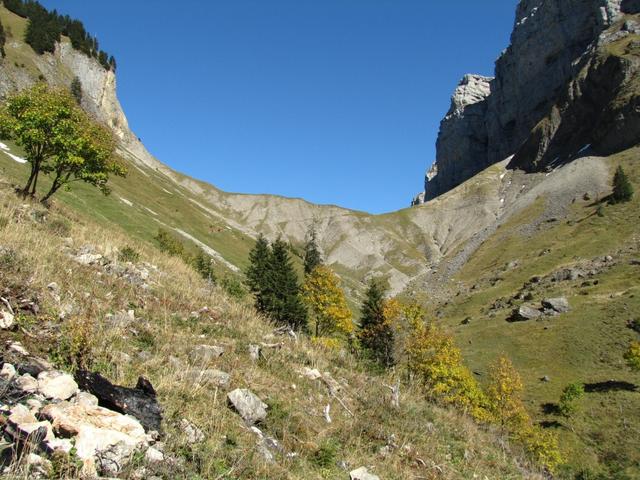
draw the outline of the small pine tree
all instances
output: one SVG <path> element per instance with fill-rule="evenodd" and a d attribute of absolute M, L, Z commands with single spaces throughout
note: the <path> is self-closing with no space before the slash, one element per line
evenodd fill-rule
<path fill-rule="evenodd" d="M 317 244 L 317 236 L 315 228 L 315 225 L 312 224 L 307 232 L 307 239 L 304 251 L 304 269 L 305 275 L 308 275 L 315 270 L 315 268 L 322 264 L 322 257 Z"/>
<path fill-rule="evenodd" d="M 290 259 L 288 244 L 279 237 L 272 245 L 268 266 L 268 307 L 271 318 L 277 323 L 290 326 L 293 330 L 307 330 L 307 311 L 302 299 L 297 276 Z"/>
<path fill-rule="evenodd" d="M 387 368 L 393 366 L 394 362 L 394 336 L 392 328 L 388 320 L 385 315 L 385 299 L 386 289 L 379 280 L 375 279 L 370 281 L 361 309 L 360 328 L 358 336 L 361 344 L 367 353 L 381 366 Z"/>
<path fill-rule="evenodd" d="M 81 105 L 83 95 L 82 84 L 79 78 L 80 77 L 75 76 L 70 86 L 70 90 L 78 105 Z"/>
<path fill-rule="evenodd" d="M 614 175 L 613 184 L 612 203 L 618 203 L 627 202 L 631 200 L 633 196 L 634 192 L 633 188 L 622 166 L 618 166 Z"/>
<path fill-rule="evenodd" d="M 250 291 L 254 296 L 256 309 L 261 313 L 268 313 L 269 309 L 270 288 L 269 281 L 269 273 L 271 250 L 270 246 L 265 237 L 261 234 L 258 238 L 256 243 L 249 255 L 249 267 L 246 272 L 246 283 Z"/>
<path fill-rule="evenodd" d="M 192 262 L 193 268 L 200 274 L 202 278 L 206 280 L 211 284 L 216 285 L 216 278 L 211 257 L 205 253 L 202 249 L 199 248 L 195 256 L 193 257 Z"/>

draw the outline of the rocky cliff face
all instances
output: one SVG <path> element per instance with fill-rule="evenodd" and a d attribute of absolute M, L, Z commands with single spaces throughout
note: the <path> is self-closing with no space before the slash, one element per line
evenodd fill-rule
<path fill-rule="evenodd" d="M 46 80 L 49 84 L 67 88 L 75 76 L 81 80 L 83 95 L 83 108 L 92 114 L 100 121 L 109 126 L 119 140 L 119 151 L 131 160 L 139 162 L 156 169 L 163 167 L 146 149 L 134 133 L 130 130 L 127 119 L 117 97 L 115 72 L 104 69 L 96 60 L 74 49 L 68 41 L 63 41 L 57 45 L 55 53 L 29 56 L 31 64 L 26 66 L 0 60 L 0 96 L 5 96 L 11 92 L 29 87 L 40 78 Z M 29 48 L 20 42 L 12 40 L 12 48 Z"/>
<path fill-rule="evenodd" d="M 549 135 L 558 125 L 569 97 L 572 101 L 574 115 L 579 112 L 578 104 L 608 106 L 613 100 L 609 94 L 597 98 L 575 91 L 575 82 L 587 65 L 601 72 L 590 76 L 590 93 L 597 96 L 609 92 L 619 92 L 637 73 L 637 65 L 632 58 L 603 67 L 601 57 L 607 46 L 625 37 L 637 35 L 635 18 L 631 15 L 640 11 L 639 0 L 522 0 L 518 6 L 510 45 L 496 62 L 495 79 L 466 75 L 453 95 L 451 108 L 442 122 L 437 144 L 436 163 L 426 175 L 424 201 L 430 200 L 458 185 L 488 166 L 517 153 L 512 166 L 532 170 L 552 162 L 539 162 L 541 156 L 548 155 Z M 596 108 L 584 108 L 581 115 L 592 114 L 597 118 L 580 118 L 586 124 L 603 123 L 598 120 L 599 112 Z M 554 128 L 531 133 L 543 119 L 555 116 Z M 596 149 L 605 146 L 589 139 L 585 142 Z M 618 142 L 617 149 L 632 146 L 627 142 Z M 541 147 L 544 153 L 533 151 L 531 143 Z M 601 153 L 611 153 L 611 144 Z M 608 115 L 608 119 L 615 122 L 616 115 Z M 624 137 L 630 140 L 633 135 L 627 132 Z M 519 152 L 526 143 L 526 151 Z M 605 75 L 603 69 L 613 76 Z"/>

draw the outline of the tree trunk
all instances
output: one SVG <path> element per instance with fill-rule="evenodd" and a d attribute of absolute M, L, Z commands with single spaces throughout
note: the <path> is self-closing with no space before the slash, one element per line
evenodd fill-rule
<path fill-rule="evenodd" d="M 36 192 L 37 183 L 39 174 L 39 168 L 38 168 L 35 173 L 35 175 L 33 181 L 32 188 L 30 193 L 31 197 L 34 197 Z"/>
<path fill-rule="evenodd" d="M 32 162 L 31 167 L 31 171 L 30 176 L 27 183 L 23 189 L 21 191 L 24 198 L 28 195 L 33 181 L 36 175 L 36 164 Z"/>
<path fill-rule="evenodd" d="M 55 179 L 48 193 L 41 199 L 41 203 L 46 203 L 52 195 L 56 193 L 56 192 L 60 187 L 61 185 L 57 182 L 57 178 Z"/>

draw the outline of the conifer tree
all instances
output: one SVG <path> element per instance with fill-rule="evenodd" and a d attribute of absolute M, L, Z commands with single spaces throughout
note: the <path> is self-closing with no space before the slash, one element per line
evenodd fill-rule
<path fill-rule="evenodd" d="M 361 313 L 359 337 L 362 346 L 371 356 L 377 363 L 386 368 L 391 367 L 394 363 L 393 355 L 394 347 L 394 337 L 392 328 L 388 320 L 385 315 L 385 298 L 386 290 L 378 278 L 370 281 L 364 300 L 361 307 Z"/>
<path fill-rule="evenodd" d="M 307 312 L 303 302 L 297 276 L 290 259 L 288 244 L 279 237 L 272 245 L 268 271 L 268 308 L 271 318 L 277 323 L 290 326 L 293 330 L 307 330 Z"/>
<path fill-rule="evenodd" d="M 307 239 L 304 251 L 304 269 L 305 275 L 309 275 L 317 267 L 322 264 L 322 257 L 317 244 L 317 234 L 315 229 L 315 225 L 312 224 L 307 231 Z"/>
<path fill-rule="evenodd" d="M 249 259 L 250 265 L 246 272 L 246 283 L 255 299 L 255 306 L 258 311 L 262 313 L 268 313 L 270 296 L 269 281 L 270 276 L 269 272 L 270 266 L 271 249 L 268 242 L 261 233 L 249 255 Z"/>
<path fill-rule="evenodd" d="M 613 190 L 612 197 L 613 203 L 619 203 L 626 202 L 630 201 L 633 196 L 634 191 L 632 186 L 622 166 L 618 166 L 614 175 L 613 182 Z"/>

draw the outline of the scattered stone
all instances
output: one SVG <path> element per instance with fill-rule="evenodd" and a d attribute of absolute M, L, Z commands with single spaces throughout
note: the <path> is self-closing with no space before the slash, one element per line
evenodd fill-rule
<path fill-rule="evenodd" d="M 60 289 L 57 283 L 56 282 L 52 282 L 47 285 L 47 289 L 52 292 L 55 293 L 59 293 Z"/>
<path fill-rule="evenodd" d="M 92 265 L 102 260 L 103 256 L 99 254 L 86 253 L 72 257 L 76 262 L 85 265 Z"/>
<path fill-rule="evenodd" d="M 261 399 L 248 389 L 236 389 L 226 395 L 231 404 L 247 424 L 251 425 L 262 421 L 266 418 L 268 405 L 265 404 Z"/>
<path fill-rule="evenodd" d="M 190 360 L 194 363 L 209 363 L 224 354 L 225 350 L 223 347 L 211 345 L 198 345 L 193 349 L 189 355 Z"/>
<path fill-rule="evenodd" d="M 258 361 L 260 357 L 261 353 L 261 349 L 259 345 L 253 344 L 248 345 L 248 350 L 250 358 L 254 361 Z"/>
<path fill-rule="evenodd" d="M 542 314 L 540 311 L 531 307 L 523 305 L 518 308 L 514 310 L 509 320 L 513 322 L 522 321 L 527 321 L 533 319 L 539 318 Z"/>
<path fill-rule="evenodd" d="M 40 372 L 38 376 L 38 391 L 47 398 L 55 400 L 66 400 L 72 397 L 78 390 L 78 386 L 71 375 L 56 371 Z"/>
<path fill-rule="evenodd" d="M 38 381 L 29 374 L 27 373 L 15 379 L 15 384 L 17 388 L 23 392 L 28 393 L 33 393 L 37 392 L 38 388 Z"/>
<path fill-rule="evenodd" d="M 331 375 L 329 372 L 324 372 L 321 378 L 324 382 L 332 396 L 335 396 L 341 391 L 342 387 Z"/>
<path fill-rule="evenodd" d="M 551 381 L 550 377 L 548 375 L 544 375 L 541 379 L 541 381 L 547 383 Z"/>
<path fill-rule="evenodd" d="M 188 442 L 191 443 L 197 443 L 201 442 L 205 440 L 205 435 L 200 429 L 187 419 L 183 419 L 179 422 L 179 426 L 185 435 Z"/>
<path fill-rule="evenodd" d="M 7 311 L 3 310 L 1 311 L 0 312 L 0 329 L 8 330 L 13 328 L 15 324 L 15 318 L 13 314 Z"/>
<path fill-rule="evenodd" d="M 187 376 L 188 380 L 201 385 L 209 385 L 222 388 L 228 388 L 231 378 L 228 373 L 214 369 L 188 369 Z"/>
<path fill-rule="evenodd" d="M 149 447 L 145 453 L 145 459 L 148 463 L 152 464 L 156 463 L 160 463 L 164 462 L 164 456 L 163 452 L 153 447 Z"/>
<path fill-rule="evenodd" d="M 303 367 L 302 371 L 301 369 L 301 374 L 305 377 L 311 380 L 315 380 L 320 379 L 322 378 L 322 374 L 316 369 L 312 369 L 308 367 Z"/>
<path fill-rule="evenodd" d="M 10 410 L 10 414 L 7 419 L 9 428 L 5 431 L 16 441 L 22 443 L 27 442 L 36 445 L 45 440 L 54 440 L 54 436 L 52 426 L 48 421 L 39 421 L 27 407 L 21 404 L 17 404 Z"/>
<path fill-rule="evenodd" d="M 603 258 L 603 261 L 608 263 L 613 261 L 613 257 L 610 255 L 608 255 Z"/>
<path fill-rule="evenodd" d="M 629 262 L 630 264 L 631 265 L 636 266 L 640 265 L 640 259 L 633 259 Z"/>
<path fill-rule="evenodd" d="M 131 326 L 136 321 L 135 314 L 134 310 L 130 310 L 126 311 L 119 311 L 113 314 L 106 314 L 105 320 L 112 326 L 116 328 L 125 328 Z"/>
<path fill-rule="evenodd" d="M 470 317 L 466 317 L 461 323 L 461 325 L 469 325 L 471 323 L 471 319 Z"/>
<path fill-rule="evenodd" d="M 542 300 L 542 306 L 545 308 L 550 309 L 558 313 L 564 313 L 569 311 L 570 309 L 569 303 L 566 297 L 560 297 L 556 298 L 551 298 Z"/>
<path fill-rule="evenodd" d="M 38 413 L 43 406 L 43 403 L 39 400 L 35 398 L 31 398 L 27 400 L 26 400 L 25 404 L 30 410 L 34 415 Z"/>
<path fill-rule="evenodd" d="M 16 370 L 14 366 L 12 364 L 8 363 L 4 363 L 2 367 L 2 370 L 0 370 L 0 378 L 4 380 L 9 381 L 13 379 L 16 375 Z"/>
<path fill-rule="evenodd" d="M 80 391 L 76 395 L 73 400 L 73 404 L 89 407 L 99 406 L 99 401 L 97 397 L 87 392 Z"/>
<path fill-rule="evenodd" d="M 381 480 L 378 476 L 370 473 L 366 467 L 361 467 L 357 469 L 350 472 L 350 480 Z"/>
<path fill-rule="evenodd" d="M 253 426 L 249 429 L 258 436 L 258 441 L 256 447 L 259 453 L 261 453 L 265 460 L 270 463 L 274 462 L 277 454 L 283 454 L 283 449 L 279 442 L 274 438 L 263 434 L 263 433 L 258 427 Z"/>

